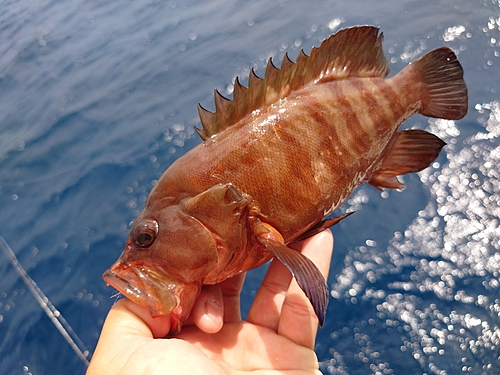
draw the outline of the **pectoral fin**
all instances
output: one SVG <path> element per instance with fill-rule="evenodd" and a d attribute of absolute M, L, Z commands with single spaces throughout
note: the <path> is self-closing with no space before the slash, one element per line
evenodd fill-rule
<path fill-rule="evenodd" d="M 298 251 L 291 249 L 285 245 L 281 236 L 275 229 L 268 225 L 260 223 L 258 238 L 261 243 L 277 258 L 283 263 L 292 274 L 301 288 L 309 299 L 318 318 L 320 327 L 324 322 L 328 301 L 328 287 L 324 278 L 319 270 L 312 261 Z"/>

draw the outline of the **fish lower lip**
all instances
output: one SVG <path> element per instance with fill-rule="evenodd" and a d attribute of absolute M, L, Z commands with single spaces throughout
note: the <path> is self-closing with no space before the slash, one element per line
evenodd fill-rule
<path fill-rule="evenodd" d="M 114 266 L 103 274 L 103 278 L 106 283 L 114 288 L 131 300 L 138 304 L 149 308 L 152 316 L 157 316 L 168 315 L 172 310 L 178 306 L 178 299 L 174 293 L 175 283 L 171 283 L 165 282 L 153 273 L 131 265 L 125 265 L 121 264 L 116 267 Z"/>
<path fill-rule="evenodd" d="M 115 288 L 121 293 L 131 299 L 138 298 L 142 293 L 140 289 L 136 287 L 126 280 L 120 277 L 109 270 L 108 270 L 103 274 L 103 278 L 107 285 Z"/>

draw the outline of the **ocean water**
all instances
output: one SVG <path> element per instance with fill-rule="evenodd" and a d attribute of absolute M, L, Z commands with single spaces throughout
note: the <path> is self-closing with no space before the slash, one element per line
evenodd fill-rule
<path fill-rule="evenodd" d="M 286 50 L 294 60 L 301 48 L 307 52 L 339 28 L 362 24 L 379 25 L 385 36 L 384 45 L 393 75 L 414 59 L 443 44 L 455 50 L 464 68 L 470 103 L 469 114 L 461 121 L 444 121 L 415 116 L 403 125 L 430 130 L 448 142 L 442 154 L 431 167 L 418 174 L 405 176 L 406 190 L 380 192 L 366 185 L 359 188 L 343 207 L 357 212 L 334 228 L 335 249 L 328 283 L 332 291 L 325 326 L 319 331 L 316 349 L 323 374 L 500 374 L 500 358 L 500 5 L 498 0 L 310 1 L 104 1 L 6 0 L 0 8 L 0 235 L 6 239 L 27 271 L 78 334 L 91 353 L 115 292 L 101 281 L 101 275 L 120 255 L 130 224 L 142 207 L 153 184 L 172 161 L 200 142 L 192 127 L 199 125 L 196 103 L 213 110 L 213 88 L 230 97 L 236 75 L 245 82 L 252 67 L 262 76 L 268 57 L 279 63 Z M 0 368 L 3 374 L 83 374 L 86 368 L 54 327 L 8 261 L 0 253 Z M 244 310 L 248 308 L 265 270 L 251 271 L 244 290 Z"/>

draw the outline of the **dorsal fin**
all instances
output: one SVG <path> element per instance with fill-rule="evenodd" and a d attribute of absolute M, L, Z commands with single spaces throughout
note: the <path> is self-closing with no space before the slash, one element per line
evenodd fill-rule
<path fill-rule="evenodd" d="M 198 105 L 199 114 L 203 129 L 196 129 L 198 133 L 204 140 L 236 123 L 255 110 L 270 105 L 287 96 L 292 92 L 310 84 L 342 79 L 350 77 L 385 77 L 389 71 L 389 67 L 382 49 L 382 41 L 383 37 L 378 28 L 370 26 L 361 26 L 341 30 L 327 39 L 317 48 L 313 48 L 309 57 L 301 50 L 294 64 L 285 53 L 280 69 L 276 68 L 270 58 L 268 62 L 264 78 L 258 78 L 252 68 L 248 82 L 248 88 L 243 87 L 237 77 L 234 87 L 234 100 L 225 99 L 217 90 L 214 95 L 216 111 L 211 112 Z"/>

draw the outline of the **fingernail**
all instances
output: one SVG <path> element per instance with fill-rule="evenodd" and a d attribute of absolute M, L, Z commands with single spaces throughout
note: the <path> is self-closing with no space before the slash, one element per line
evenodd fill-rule
<path fill-rule="evenodd" d="M 218 316 L 222 313 L 222 308 L 219 302 L 213 298 L 209 298 L 205 303 L 204 310 L 204 314 L 207 315 Z"/>

